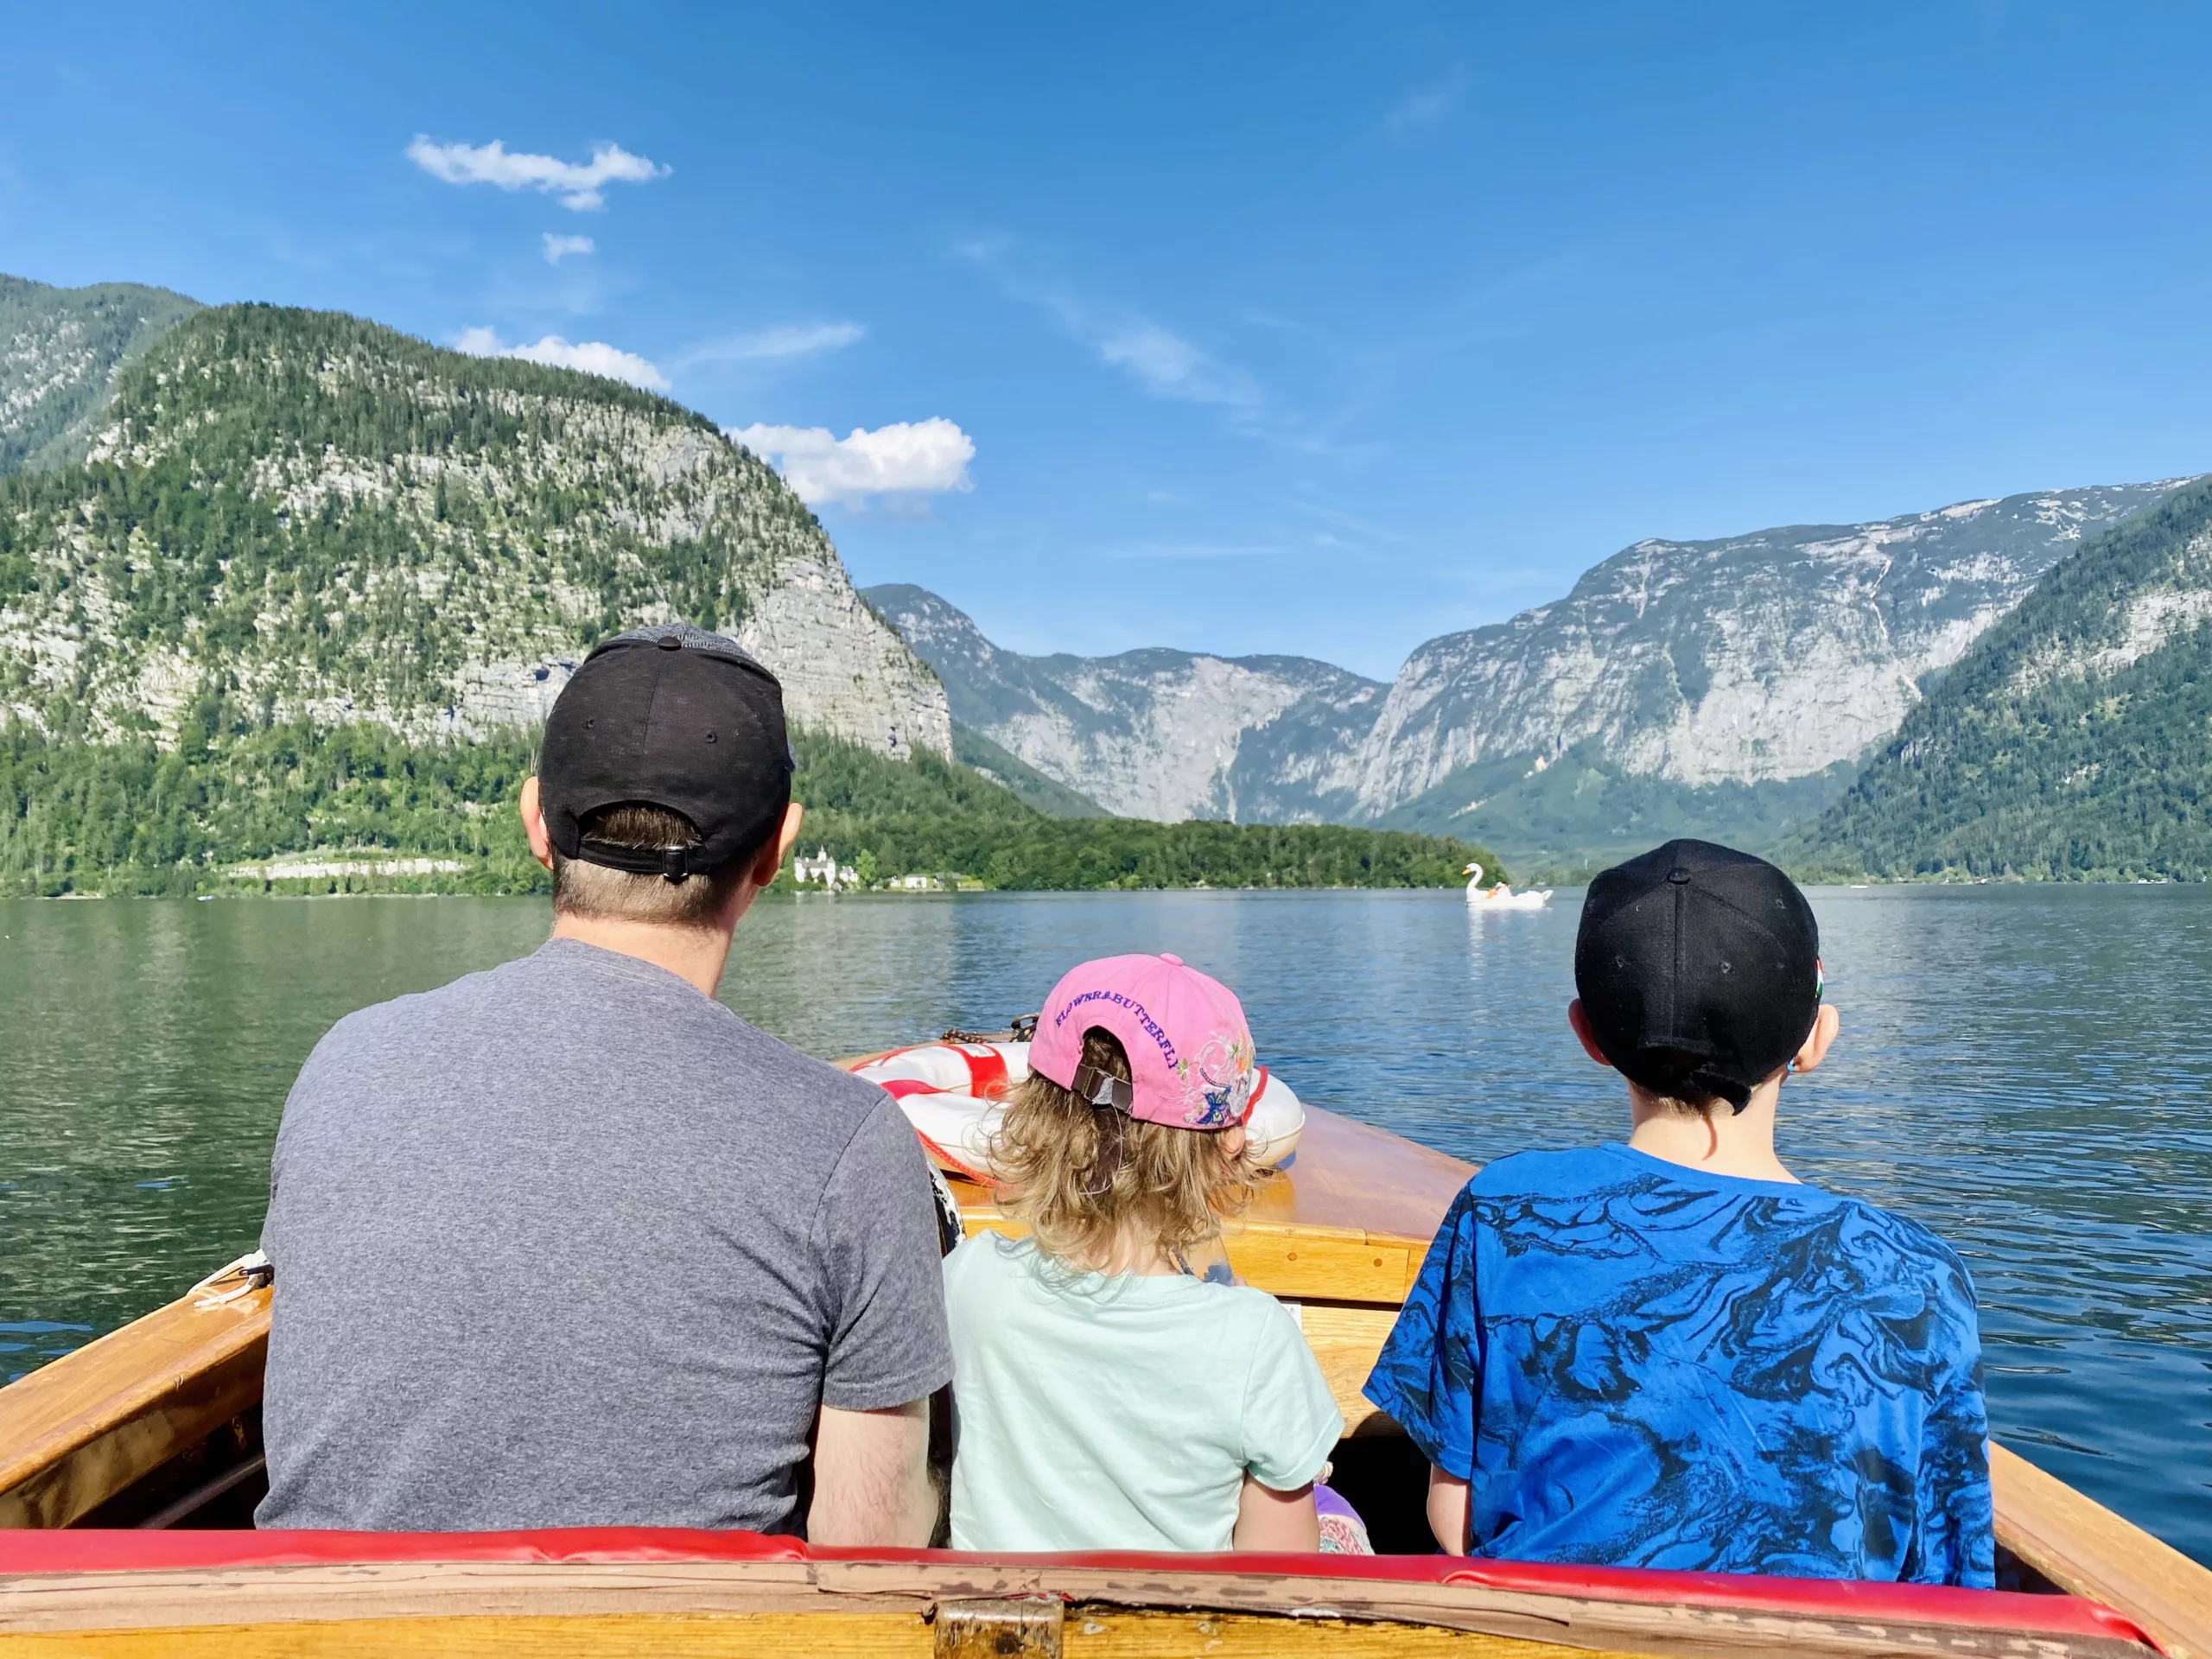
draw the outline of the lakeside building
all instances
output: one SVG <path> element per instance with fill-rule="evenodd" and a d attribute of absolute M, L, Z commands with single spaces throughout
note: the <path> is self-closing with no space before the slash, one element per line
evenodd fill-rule
<path fill-rule="evenodd" d="M 849 887 L 858 884 L 857 872 L 852 865 L 841 865 L 823 848 L 817 846 L 817 854 L 810 858 L 803 855 L 793 858 L 793 879 L 796 886 L 818 882 L 825 890 L 834 892 L 841 886 Z"/>

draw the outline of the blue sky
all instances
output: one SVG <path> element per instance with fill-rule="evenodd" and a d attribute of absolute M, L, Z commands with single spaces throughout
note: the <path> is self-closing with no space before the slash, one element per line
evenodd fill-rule
<path fill-rule="evenodd" d="M 1313 5 L 369 8 L 10 8 L 0 124 L 0 270 L 65 284 L 116 279 L 360 313 L 442 343 L 594 354 L 734 428 L 772 429 L 860 582 L 920 582 L 967 608 L 1003 645 L 1097 652 L 1146 645 L 1315 655 L 1386 677 L 1418 641 L 1557 597 L 1580 570 L 1632 540 L 1891 514 L 1985 494 L 2212 469 L 2212 124 L 2202 119 L 2212 8 L 2120 4 L 1664 4 Z"/>

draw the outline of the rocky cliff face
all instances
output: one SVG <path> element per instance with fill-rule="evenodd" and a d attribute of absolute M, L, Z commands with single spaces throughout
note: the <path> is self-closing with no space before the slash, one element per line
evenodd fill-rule
<path fill-rule="evenodd" d="M 168 741 L 195 699 L 219 691 L 262 721 L 374 721 L 419 740 L 536 722 L 593 641 L 629 626 L 681 617 L 734 633 L 781 675 L 795 719 L 887 753 L 951 750 L 944 690 L 892 630 L 860 602 L 821 526 L 772 470 L 689 411 L 608 380 L 513 361 L 461 357 L 346 317 L 258 307 L 207 310 L 176 327 L 122 376 L 80 466 L 0 485 L 0 710 L 51 735 L 99 740 L 148 730 Z"/>
<path fill-rule="evenodd" d="M 198 308 L 195 302 L 167 290 L 121 283 L 67 290 L 0 274 L 0 474 L 24 466 L 56 466 L 81 455 L 91 429 L 121 372 L 171 327 Z"/>
<path fill-rule="evenodd" d="M 1380 707 L 1384 687 L 1326 664 L 1284 656 L 1227 658 L 1166 650 L 1139 651 L 1106 658 L 1022 656 L 992 645 L 966 614 L 921 588 L 893 583 L 868 588 L 865 595 L 944 682 L 954 718 L 1039 772 L 1122 816 L 1173 822 L 1198 817 L 1274 823 L 1343 820 L 1357 807 L 1352 791 L 1357 744 Z"/>
<path fill-rule="evenodd" d="M 1802 779 L 1853 759 L 1894 731 L 1929 683 L 2083 539 L 2167 496 L 2182 480 L 2062 491 L 1970 502 L 1870 524 L 1786 527 L 1713 542 L 1640 542 L 1588 571 L 1564 600 L 1492 626 L 1428 641 L 1408 660 L 1359 751 L 1355 786 L 1362 817 L 1380 817 L 1430 791 L 1463 767 L 1518 757 L 1548 760 L 1581 745 L 1620 772 L 1693 788 Z"/>

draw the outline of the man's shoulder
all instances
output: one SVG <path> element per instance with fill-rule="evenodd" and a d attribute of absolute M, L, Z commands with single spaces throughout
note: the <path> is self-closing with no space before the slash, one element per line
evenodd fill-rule
<path fill-rule="evenodd" d="M 486 1001 L 499 1000 L 498 982 L 512 977 L 519 963 L 510 962 L 461 976 L 442 986 L 396 997 L 353 1011 L 334 1022 L 313 1050 L 309 1062 L 370 1048 L 408 1045 L 420 1040 L 426 1031 L 440 1026 Z"/>
<path fill-rule="evenodd" d="M 879 1086 L 800 1052 L 656 965 L 592 946 L 556 938 L 530 955 L 351 1013 L 336 1022 L 317 1045 L 302 1074 L 304 1080 L 322 1068 L 348 1069 L 380 1055 L 423 1058 L 480 1049 L 475 1034 L 496 1032 L 509 1045 L 519 1039 L 531 1046 L 538 1066 L 552 1072 L 620 1065 L 632 1049 L 649 1050 L 656 1059 L 674 1058 L 715 1092 L 723 1086 L 799 1104 L 826 1134 L 849 1140 L 888 1098 Z"/>
<path fill-rule="evenodd" d="M 809 1054 L 753 1025 L 718 1001 L 703 999 L 702 1037 L 727 1052 L 756 1089 L 769 1089 L 806 1100 L 811 1109 L 833 1108 L 846 1118 L 853 1129 L 893 1101 L 881 1087 L 832 1063 Z"/>

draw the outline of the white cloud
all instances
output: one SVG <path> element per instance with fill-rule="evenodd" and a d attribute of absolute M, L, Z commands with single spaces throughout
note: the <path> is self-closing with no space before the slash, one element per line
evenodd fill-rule
<path fill-rule="evenodd" d="M 582 212 L 604 207 L 603 186 L 612 182 L 643 182 L 667 175 L 671 169 L 607 143 L 594 146 L 589 162 L 579 164 L 529 152 L 509 152 L 499 139 L 485 145 L 440 144 L 420 134 L 409 145 L 404 154 L 432 175 L 451 184 L 491 183 L 505 191 L 530 189 L 560 196 L 563 206 Z"/>
<path fill-rule="evenodd" d="M 1000 240 L 981 239 L 956 245 L 955 255 L 986 270 L 1009 297 L 1036 306 L 1055 318 L 1066 333 L 1095 352 L 1103 363 L 1128 373 L 1154 397 L 1230 407 L 1245 419 L 1267 401 L 1258 385 L 1243 370 L 1219 361 L 1201 347 L 1131 308 L 1089 304 L 1058 281 L 1029 279 L 1008 265 Z"/>
<path fill-rule="evenodd" d="M 568 235 L 547 232 L 542 238 L 544 257 L 548 264 L 557 265 L 564 257 L 571 255 L 588 255 L 595 252 L 595 244 L 592 237 L 582 235 Z"/>
<path fill-rule="evenodd" d="M 896 494 L 915 495 L 969 491 L 973 486 L 967 468 L 976 452 L 973 440 L 955 423 L 941 416 L 914 423 L 894 423 L 870 430 L 857 428 L 839 440 L 827 429 L 757 424 L 728 430 L 727 435 L 777 466 L 791 488 L 810 505 Z"/>
<path fill-rule="evenodd" d="M 1392 133 L 1402 133 L 1440 123 L 1452 111 L 1463 93 L 1466 79 L 1465 66 L 1459 65 L 1444 80 L 1414 90 L 1400 101 L 1385 117 L 1384 124 Z"/>
<path fill-rule="evenodd" d="M 513 358 L 550 365 L 569 368 L 622 381 L 651 391 L 669 391 L 671 384 L 653 363 L 641 356 L 602 342 L 572 342 L 558 335 L 546 335 L 533 344 L 504 345 L 491 327 L 474 327 L 463 331 L 454 341 L 456 349 L 473 355 Z"/>
<path fill-rule="evenodd" d="M 825 323 L 778 326 L 759 331 L 708 341 L 688 350 L 679 360 L 684 365 L 705 363 L 786 359 L 842 349 L 864 338 L 866 327 L 850 321 Z"/>
<path fill-rule="evenodd" d="M 1247 408 L 1261 402 L 1257 389 L 1242 372 L 1218 363 L 1192 343 L 1143 317 L 1134 317 L 1103 332 L 1087 331 L 1071 322 L 1079 333 L 1086 333 L 1103 363 L 1126 371 L 1156 397 Z"/>

